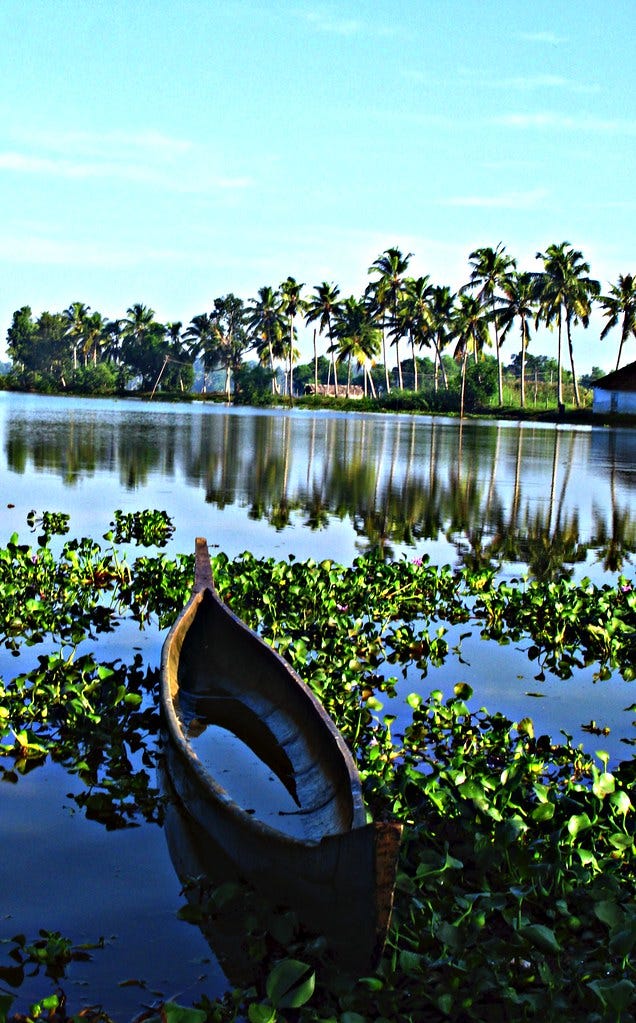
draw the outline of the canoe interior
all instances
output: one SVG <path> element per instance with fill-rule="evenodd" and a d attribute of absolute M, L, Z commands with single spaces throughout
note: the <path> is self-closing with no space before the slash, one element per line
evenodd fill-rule
<path fill-rule="evenodd" d="M 320 705 L 288 665 L 230 612 L 212 589 L 205 587 L 192 598 L 168 639 L 164 668 L 172 701 L 187 744 L 209 774 L 241 808 L 277 830 L 305 841 L 316 841 L 363 826 L 366 818 L 357 773 L 343 740 Z M 232 770 L 232 760 L 237 759 L 237 769 Z"/>

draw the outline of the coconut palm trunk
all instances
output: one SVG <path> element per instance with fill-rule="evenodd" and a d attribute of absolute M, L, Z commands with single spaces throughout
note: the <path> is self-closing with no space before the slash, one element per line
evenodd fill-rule
<path fill-rule="evenodd" d="M 566 319 L 567 337 L 568 345 L 571 369 L 573 380 L 573 388 L 576 407 L 579 408 L 581 404 L 577 378 L 575 369 L 573 348 L 571 332 L 571 318 L 569 314 Z"/>

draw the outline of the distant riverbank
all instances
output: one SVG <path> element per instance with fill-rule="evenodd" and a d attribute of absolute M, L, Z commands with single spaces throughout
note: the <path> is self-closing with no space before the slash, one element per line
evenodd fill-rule
<path fill-rule="evenodd" d="M 432 408 L 426 397 L 415 392 L 394 393 L 390 395 L 371 398 L 326 397 L 321 395 L 299 396 L 290 400 L 288 396 L 267 395 L 257 402 L 234 401 L 229 404 L 240 404 L 244 407 L 285 409 L 289 407 L 340 412 L 379 414 L 383 413 L 445 417 L 460 419 L 458 408 Z M 561 412 L 555 407 L 546 408 L 509 406 L 500 407 L 484 405 L 465 412 L 463 420 L 482 419 L 559 424 L 629 428 L 636 426 L 636 415 L 594 412 L 590 407 L 565 407 Z M 0 389 L 13 393 L 24 393 L 71 398 L 106 398 L 175 404 L 208 403 L 228 405 L 225 393 L 175 392 L 162 391 L 157 395 L 147 392 L 122 391 L 110 394 L 80 394 L 66 390 L 51 392 L 26 391 L 4 387 L 0 377 Z"/>

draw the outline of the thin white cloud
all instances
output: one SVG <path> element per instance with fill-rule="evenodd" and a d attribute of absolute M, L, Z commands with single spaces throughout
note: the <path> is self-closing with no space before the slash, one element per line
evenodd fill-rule
<path fill-rule="evenodd" d="M 126 159 L 133 153 L 136 159 L 142 158 L 168 160 L 179 158 L 195 149 L 195 145 L 192 141 L 149 130 L 137 133 L 114 131 L 92 131 L 42 128 L 29 124 L 28 126 L 9 129 L 5 132 L 5 139 L 8 135 L 20 145 L 32 149 L 69 154 L 74 158 L 90 156 L 116 155 L 118 159 Z"/>
<path fill-rule="evenodd" d="M 590 84 L 580 83 L 559 75 L 539 74 L 537 75 L 517 76 L 501 80 L 495 83 L 498 88 L 502 88 L 507 90 L 514 89 L 521 91 L 533 91 L 541 89 L 554 89 L 577 94 L 588 94 L 601 92 L 599 84 Z"/>
<path fill-rule="evenodd" d="M 566 40 L 550 31 L 538 31 L 536 32 L 522 32 L 517 34 L 517 38 L 525 42 L 553 45 L 553 47 Z"/>
<path fill-rule="evenodd" d="M 119 180 L 135 184 L 152 185 L 166 190 L 203 193 L 219 191 L 236 191 L 249 188 L 253 181 L 247 176 L 210 175 L 207 171 L 201 175 L 194 173 L 194 166 L 185 172 L 180 168 L 166 168 L 162 170 L 142 163 L 130 163 L 107 160 L 90 161 L 35 155 L 13 151 L 0 152 L 0 171 L 60 178 L 70 180 Z"/>
<path fill-rule="evenodd" d="M 295 16 L 306 24 L 313 31 L 345 37 L 351 37 L 361 34 L 383 37 L 395 35 L 397 30 L 396 26 L 383 23 L 382 19 L 373 15 L 367 20 L 344 16 L 336 5 L 318 5 L 310 8 L 299 8 L 294 11 Z"/>
<path fill-rule="evenodd" d="M 363 24 L 359 19 L 343 17 L 332 7 L 318 7 L 311 10 L 300 10 L 296 12 L 297 16 L 303 20 L 313 29 L 319 32 L 347 36 L 357 35 L 363 29 Z"/>
<path fill-rule="evenodd" d="M 548 193 L 543 189 L 535 189 L 524 192 L 514 191 L 491 195 L 475 195 L 455 196 L 439 201 L 439 205 L 453 207 L 490 208 L 521 209 L 533 209 L 539 207 L 545 199 Z"/>
<path fill-rule="evenodd" d="M 585 115 L 572 116 L 548 111 L 531 113 L 511 113 L 493 118 L 490 123 L 504 127 L 549 129 L 575 131 L 587 131 L 612 134 L 636 134 L 636 120 L 595 118 Z"/>
<path fill-rule="evenodd" d="M 30 236 L 0 237 L 0 259 L 20 264 L 54 266 L 72 266 L 120 269 L 126 267 L 142 266 L 147 262 L 162 263 L 189 262 L 189 254 L 170 249 L 164 249 L 141 246 L 137 248 L 133 246 L 111 247 L 104 245 L 102 239 L 98 242 L 71 241 L 35 234 Z"/>
<path fill-rule="evenodd" d="M 522 74 L 504 77 L 498 77 L 495 69 L 483 69 L 470 66 L 463 66 L 458 70 L 458 74 L 464 82 L 472 86 L 508 91 L 512 90 L 524 92 L 542 90 L 551 90 L 576 94 L 594 94 L 601 91 L 601 87 L 596 83 L 579 82 L 563 75 L 540 72 L 529 74 Z"/>

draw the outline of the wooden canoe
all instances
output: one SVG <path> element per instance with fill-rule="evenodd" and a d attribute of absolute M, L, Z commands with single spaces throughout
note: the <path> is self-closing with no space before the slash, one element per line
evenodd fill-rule
<path fill-rule="evenodd" d="M 310 920 L 319 933 L 331 932 L 337 916 L 352 921 L 358 944 L 356 967 L 375 962 L 383 947 L 391 912 L 401 826 L 394 822 L 367 823 L 359 776 L 347 745 L 325 710 L 290 665 L 240 620 L 221 600 L 214 585 L 206 540 L 196 539 L 195 581 L 192 595 L 164 641 L 161 665 L 161 699 L 166 767 L 176 793 L 189 814 L 234 863 L 241 874 Z M 255 754 L 262 771 L 247 760 L 232 768 L 236 745 Z"/>

